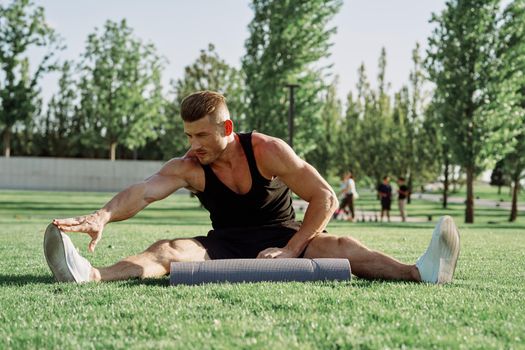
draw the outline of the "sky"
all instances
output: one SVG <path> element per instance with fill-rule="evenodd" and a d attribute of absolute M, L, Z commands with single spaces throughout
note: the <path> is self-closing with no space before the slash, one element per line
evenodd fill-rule
<path fill-rule="evenodd" d="M 245 42 L 249 35 L 247 27 L 253 16 L 249 0 L 93 0 L 89 1 L 71 0 L 35 0 L 36 4 L 44 7 L 47 20 L 63 38 L 67 48 L 58 54 L 58 58 L 78 61 L 84 49 L 87 36 L 94 31 L 95 27 L 101 28 L 106 20 L 118 21 L 125 18 L 137 37 L 156 46 L 158 52 L 168 60 L 163 79 L 166 92 L 170 80 L 182 78 L 185 66 L 193 64 L 202 49 L 206 49 L 209 43 L 213 43 L 219 56 L 232 66 L 240 67 Z M 338 94 L 342 100 L 350 90 L 355 90 L 358 66 L 364 62 L 373 87 L 376 77 L 379 54 L 382 47 L 386 47 L 387 57 L 386 79 L 391 83 L 391 93 L 407 83 L 411 65 L 411 54 L 416 42 L 420 43 L 423 50 L 427 47 L 427 37 L 432 33 L 433 25 L 429 22 L 432 12 L 440 12 L 445 6 L 445 0 L 346 0 L 330 25 L 337 26 L 337 34 L 332 37 L 333 45 L 329 62 L 333 63 L 332 74 L 339 76 Z M 50 74 L 41 81 L 45 102 L 56 91 L 57 74 Z"/>

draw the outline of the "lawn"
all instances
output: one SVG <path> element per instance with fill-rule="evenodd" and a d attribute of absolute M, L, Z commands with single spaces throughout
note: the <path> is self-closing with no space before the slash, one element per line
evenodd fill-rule
<path fill-rule="evenodd" d="M 522 217 L 515 223 L 507 223 L 508 212 L 502 210 L 477 208 L 475 225 L 462 225 L 463 207 L 458 205 L 443 211 L 438 204 L 415 200 L 408 208 L 410 215 L 432 215 L 433 220 L 445 213 L 454 216 L 460 224 L 462 248 L 454 282 L 448 285 L 438 286 L 424 284 L 369 281 L 354 278 L 351 282 L 323 283 L 293 283 L 219 284 L 191 287 L 168 287 L 168 278 L 79 285 L 54 283 L 42 253 L 43 230 L 52 218 L 84 214 L 99 208 L 112 196 L 106 193 L 87 193 L 0 191 L 0 348 L 113 349 L 151 348 L 206 349 L 247 348 L 251 349 L 446 348 L 482 349 L 493 348 L 525 348 L 525 221 Z M 185 195 L 175 195 L 151 206 L 129 221 L 110 224 L 94 255 L 87 253 L 88 235 L 72 234 L 73 241 L 95 266 L 110 264 L 127 255 L 138 253 L 157 239 L 190 236 L 206 233 L 209 228 L 208 214 L 199 208 L 197 201 Z M 428 245 L 433 223 L 350 223 L 338 221 L 329 225 L 329 232 L 339 235 L 353 235 L 371 247 L 387 252 L 406 262 L 413 262 Z M 363 193 L 357 207 L 373 208 L 376 204 L 372 194 Z"/>

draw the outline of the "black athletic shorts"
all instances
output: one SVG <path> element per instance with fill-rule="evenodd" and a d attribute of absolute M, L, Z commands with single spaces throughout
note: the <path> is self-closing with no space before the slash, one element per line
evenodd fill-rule
<path fill-rule="evenodd" d="M 381 200 L 381 204 L 382 210 L 386 210 L 390 211 L 391 209 L 391 199 L 389 198 L 382 198 Z"/>
<path fill-rule="evenodd" d="M 284 247 L 295 233 L 299 230 L 301 223 L 297 222 L 288 222 L 284 224 L 276 226 L 262 226 L 250 228 L 241 228 L 219 229 L 209 231 L 207 236 L 198 236 L 193 238 L 204 246 L 211 259 L 256 258 L 261 251 L 268 248 L 280 248 Z M 304 250 L 299 257 L 304 257 Z"/>

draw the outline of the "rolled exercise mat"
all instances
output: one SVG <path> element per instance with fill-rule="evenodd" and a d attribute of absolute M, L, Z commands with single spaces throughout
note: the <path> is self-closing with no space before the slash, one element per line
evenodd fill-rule
<path fill-rule="evenodd" d="M 248 282 L 277 281 L 308 281 L 331 280 L 339 281 L 351 279 L 351 269 L 349 261 L 345 259 L 326 258 L 314 259 L 290 258 L 292 259 L 236 259 L 214 260 L 199 262 L 172 262 L 170 268 L 170 285 L 195 285 L 207 283 L 231 282 L 229 283 Z"/>

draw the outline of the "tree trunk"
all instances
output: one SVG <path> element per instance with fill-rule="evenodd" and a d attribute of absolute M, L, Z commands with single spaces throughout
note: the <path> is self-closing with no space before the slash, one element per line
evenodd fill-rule
<path fill-rule="evenodd" d="M 474 223 L 474 193 L 473 189 L 474 173 L 474 166 L 470 165 L 466 168 L 467 178 L 467 196 L 466 200 L 465 219 L 465 223 Z"/>
<path fill-rule="evenodd" d="M 519 189 L 520 184 L 519 181 L 520 175 L 519 177 L 519 172 L 516 172 L 513 179 L 514 183 L 512 198 L 511 212 L 510 215 L 509 220 L 510 222 L 514 222 L 517 218 L 518 214 L 517 206 Z"/>
<path fill-rule="evenodd" d="M 111 142 L 110 145 L 110 159 L 111 161 L 115 161 L 116 157 L 116 151 L 117 143 L 115 142 Z"/>
<path fill-rule="evenodd" d="M 10 132 L 9 128 L 6 127 L 4 130 L 3 137 L 4 155 L 7 158 L 9 158 L 11 149 L 10 148 Z"/>
<path fill-rule="evenodd" d="M 449 162 L 447 158 L 445 161 L 444 175 L 444 179 L 443 198 L 443 209 L 446 209 L 448 204 L 448 199 L 449 179 Z"/>
<path fill-rule="evenodd" d="M 411 202 L 411 198 L 413 182 L 413 178 L 411 172 L 408 178 L 408 190 L 409 190 L 407 198 L 407 204 L 410 204 Z"/>
<path fill-rule="evenodd" d="M 501 185 L 498 185 L 498 195 L 501 195 Z"/>

